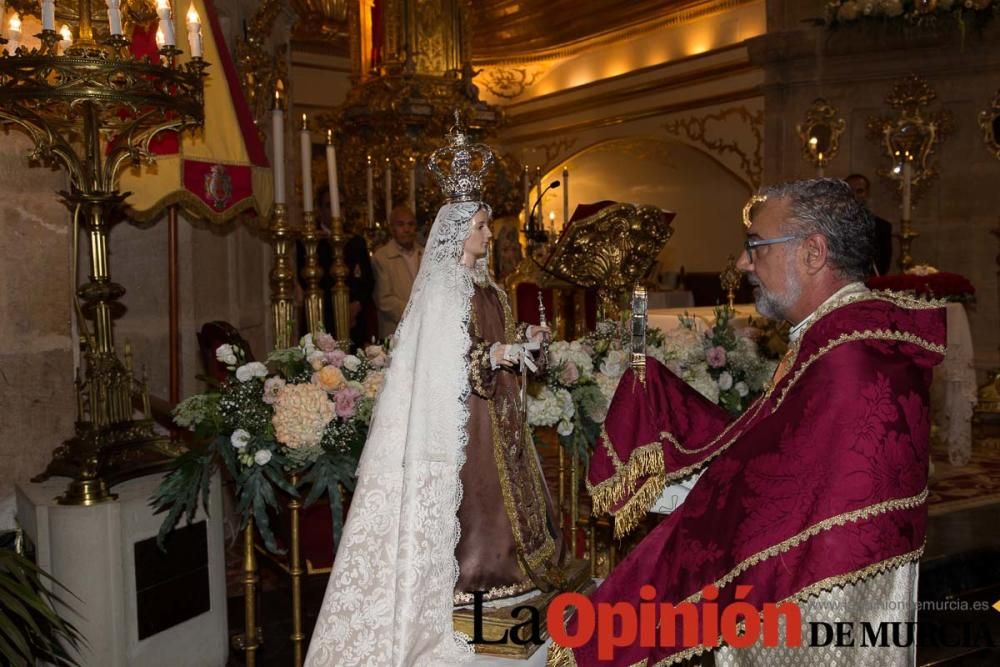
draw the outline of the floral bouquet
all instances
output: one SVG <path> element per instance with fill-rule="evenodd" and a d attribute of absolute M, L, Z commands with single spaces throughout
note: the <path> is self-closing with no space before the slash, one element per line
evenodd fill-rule
<path fill-rule="evenodd" d="M 297 347 L 273 351 L 266 361 L 243 363 L 243 350 L 231 345 L 221 345 L 215 355 L 230 371 L 225 381 L 181 402 L 174 411 L 174 423 L 193 430 L 203 446 L 180 455 L 152 501 L 157 511 L 168 511 L 158 538 L 161 542 L 183 515 L 192 520 L 201 495 L 203 501 L 216 466 L 221 462 L 235 481 L 237 503 L 244 527 L 252 517 L 269 551 L 278 552 L 267 511 L 279 508 L 275 488 L 297 497 L 299 491 L 287 481 L 286 472 L 301 474 L 300 487 L 309 487 L 305 507 L 326 494 L 330 499 L 336 539 L 342 524 L 342 500 L 338 484 L 350 490 L 361 449 L 366 440 L 374 399 L 381 386 L 388 356 L 382 346 L 372 345 L 352 355 L 328 334 L 304 336 Z"/>
<path fill-rule="evenodd" d="M 959 274 L 940 271 L 928 265 L 919 265 L 908 269 L 905 273 L 871 277 L 865 282 L 870 289 L 888 290 L 911 293 L 918 297 L 929 298 L 968 303 L 975 302 L 975 288 L 968 279 Z"/>
<path fill-rule="evenodd" d="M 629 366 L 630 335 L 626 327 L 613 322 L 600 322 L 593 334 L 572 342 L 556 341 L 549 346 L 548 368 L 542 385 L 528 393 L 528 422 L 532 427 L 555 426 L 563 445 L 581 456 L 588 456 L 593 447 L 620 379 Z M 715 325 L 707 332 L 698 332 L 694 319 L 682 318 L 682 326 L 672 331 L 648 330 L 646 354 L 656 359 L 711 401 L 724 407 L 732 414 L 740 414 L 763 390 L 773 373 L 776 364 L 759 353 L 754 329 L 737 330 L 732 324 L 732 311 L 724 306 L 717 309 Z"/>

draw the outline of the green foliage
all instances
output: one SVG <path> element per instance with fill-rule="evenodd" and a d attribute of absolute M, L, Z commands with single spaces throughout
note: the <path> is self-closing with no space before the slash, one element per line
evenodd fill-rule
<path fill-rule="evenodd" d="M 19 666 L 35 665 L 38 660 L 60 667 L 70 667 L 78 664 L 68 649 L 77 651 L 84 642 L 76 628 L 57 614 L 53 606 L 57 603 L 65 605 L 64 601 L 44 587 L 44 579 L 52 582 L 56 588 L 66 589 L 30 561 L 11 550 L 0 550 L 0 659 L 1 664 Z"/>

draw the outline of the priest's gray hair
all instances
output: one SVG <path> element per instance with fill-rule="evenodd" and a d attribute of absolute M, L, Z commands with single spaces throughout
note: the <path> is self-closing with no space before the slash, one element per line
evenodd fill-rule
<path fill-rule="evenodd" d="M 864 280 L 871 272 L 876 252 L 875 224 L 872 214 L 856 200 L 852 190 L 845 181 L 831 178 L 820 178 L 790 182 L 762 188 L 760 193 L 770 199 L 785 198 L 789 201 L 790 219 L 786 220 L 783 231 L 788 234 L 801 235 L 821 234 L 827 239 L 828 257 L 831 264 L 844 278 L 852 280 Z"/>

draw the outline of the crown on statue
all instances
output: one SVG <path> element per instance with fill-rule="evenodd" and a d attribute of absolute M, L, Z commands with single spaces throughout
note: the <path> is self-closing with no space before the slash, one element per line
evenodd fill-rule
<path fill-rule="evenodd" d="M 455 123 L 450 129 L 447 136 L 448 144 L 432 153 L 427 166 L 438 182 L 448 203 L 480 200 L 482 188 L 482 181 L 494 159 L 493 149 L 484 144 L 471 142 L 465 128 L 462 124 L 459 112 L 455 110 Z"/>

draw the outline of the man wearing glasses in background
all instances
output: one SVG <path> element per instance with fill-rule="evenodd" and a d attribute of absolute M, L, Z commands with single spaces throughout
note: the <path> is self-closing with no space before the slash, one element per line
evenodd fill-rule
<path fill-rule="evenodd" d="M 644 381 L 628 371 L 619 384 L 591 458 L 587 479 L 595 513 L 606 511 L 615 516 L 616 535 L 622 536 L 640 524 L 664 488 L 702 473 L 681 506 L 651 531 L 592 595 L 592 602 L 622 609 L 657 603 L 690 603 L 697 607 L 697 638 L 709 636 L 708 646 L 642 645 L 642 641 L 616 649 L 612 662 L 598 660 L 598 637 L 572 650 L 561 646 L 550 652 L 550 664 L 666 664 L 713 651 L 716 667 L 822 664 L 901 666 L 914 664 L 916 641 L 908 646 L 810 645 L 809 624 L 851 623 L 856 636 L 866 624 L 904 624 L 915 620 L 916 572 L 925 539 L 929 428 L 928 391 L 932 367 L 942 359 L 946 342 L 944 309 L 914 298 L 870 291 L 863 284 L 875 252 L 874 220 L 843 180 L 816 179 L 763 188 L 745 207 L 743 217 L 747 240 L 738 267 L 748 275 L 760 314 L 792 323 L 789 352 L 777 368 L 767 391 L 734 420 L 724 409 L 707 401 L 655 359 L 647 356 Z M 801 611 L 802 645 L 785 635 L 775 648 L 763 648 L 759 640 L 741 649 L 725 644 L 703 619 L 739 599 L 759 610 L 769 603 L 794 602 Z M 569 636 L 576 636 L 576 616 L 569 620 Z"/>

